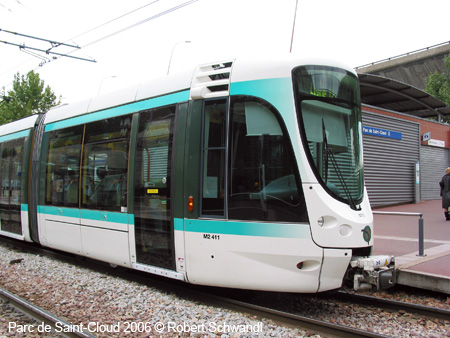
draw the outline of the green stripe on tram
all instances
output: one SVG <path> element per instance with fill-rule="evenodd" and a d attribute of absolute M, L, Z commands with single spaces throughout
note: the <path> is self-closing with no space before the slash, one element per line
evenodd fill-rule
<path fill-rule="evenodd" d="M 189 90 L 183 91 L 158 97 L 136 102 L 91 113 L 89 112 L 64 120 L 54 122 L 45 126 L 45 132 L 83 124 L 118 116 L 126 115 L 145 110 L 164 106 L 186 101 L 189 101 Z"/>
<path fill-rule="evenodd" d="M 114 223 L 127 224 L 134 224 L 134 215 L 130 215 L 126 213 L 95 210 L 73 208 L 61 207 L 50 206 L 46 206 L 40 205 L 38 208 L 38 213 L 56 216 L 69 217 L 74 218 L 78 218 L 97 221 L 105 221 Z"/>
<path fill-rule="evenodd" d="M 174 229 L 180 231 L 206 233 L 249 236 L 271 237 L 286 238 L 310 238 L 310 230 L 308 224 L 288 223 L 259 223 L 249 222 L 210 220 L 179 219 L 174 219 Z"/>
<path fill-rule="evenodd" d="M 30 132 L 30 129 L 26 129 L 28 130 L 25 130 L 9 134 L 1 136 L 0 137 L 0 142 L 3 142 L 20 138 L 29 136 Z"/>

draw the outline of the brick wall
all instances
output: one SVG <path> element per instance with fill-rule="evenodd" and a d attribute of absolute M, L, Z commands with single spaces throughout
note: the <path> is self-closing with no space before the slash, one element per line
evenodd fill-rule
<path fill-rule="evenodd" d="M 431 132 L 431 139 L 443 141 L 445 142 L 445 147 L 450 149 L 450 126 L 446 124 L 440 123 L 402 114 L 384 110 L 378 108 L 363 106 L 363 111 L 371 112 L 401 119 L 408 120 L 420 123 L 421 137 L 421 141 L 424 133 Z M 428 142 L 422 142 L 420 143 L 426 145 Z"/>

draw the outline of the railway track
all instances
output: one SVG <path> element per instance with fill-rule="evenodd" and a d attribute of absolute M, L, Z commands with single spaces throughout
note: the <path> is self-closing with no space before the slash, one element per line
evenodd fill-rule
<path fill-rule="evenodd" d="M 327 337 L 337 337 L 356 338 L 360 337 L 383 338 L 392 337 L 390 336 L 384 335 L 362 330 L 340 325 L 328 322 L 278 310 L 246 302 L 224 297 L 217 296 L 209 294 L 207 296 L 199 294 L 198 297 L 202 298 L 206 297 L 205 301 L 209 302 L 213 299 L 213 303 L 220 306 L 224 306 L 240 312 L 247 312 L 257 316 L 266 318 L 282 324 L 289 325 L 299 328 L 299 329 L 312 331 L 317 334 Z"/>
<path fill-rule="evenodd" d="M 12 332 L 21 333 L 35 333 L 44 334 L 52 332 L 64 337 L 71 338 L 94 338 L 96 337 L 67 322 L 42 309 L 4 289 L 0 287 L 0 299 L 7 302 L 17 310 L 31 318 L 36 323 L 30 324 L 18 324 L 10 321 L 8 329 Z"/>
<path fill-rule="evenodd" d="M 393 337 L 386 335 L 354 328 L 312 318 L 259 305 L 249 302 L 223 297 L 208 294 L 208 297 L 216 300 L 219 305 L 230 307 L 237 311 L 248 311 L 255 315 L 271 319 L 275 321 L 313 331 L 324 336 L 339 337 Z M 450 310 L 441 309 L 427 306 L 379 298 L 371 296 L 352 294 L 344 292 L 338 292 L 333 298 L 354 304 L 371 306 L 371 307 L 394 312 L 415 314 L 429 318 L 445 320 L 450 320 Z"/>
<path fill-rule="evenodd" d="M 349 293 L 344 291 L 341 291 L 335 295 L 334 298 L 341 300 L 359 304 L 390 310 L 415 314 L 426 317 L 450 321 L 450 310 L 443 309 L 417 304 L 404 302 L 382 298 L 366 295 Z"/>
<path fill-rule="evenodd" d="M 177 295 L 181 297 L 214 306 L 226 308 L 243 313 L 248 313 L 252 315 L 273 320 L 278 323 L 309 331 L 328 337 L 391 337 L 386 335 L 333 323 L 301 314 L 287 312 L 283 306 L 267 306 L 264 295 L 257 303 L 250 298 L 240 297 L 251 292 L 238 292 L 234 294 L 230 290 L 214 288 L 209 288 L 181 283 L 129 270 L 111 269 L 103 263 L 89 261 L 73 262 L 73 257 L 53 251 L 44 250 L 43 254 L 89 268 L 97 271 L 101 271 L 138 283 L 151 286 Z M 343 303 L 356 304 L 368 308 L 381 309 L 385 311 L 411 313 L 430 318 L 436 318 L 442 320 L 450 320 L 450 311 L 416 304 L 406 303 L 346 292 L 340 292 L 334 295 L 329 295 L 321 299 L 333 299 Z M 286 296 L 298 301 L 311 296 L 290 294 Z M 36 253 L 38 249 L 34 247 L 32 251 Z M 24 243 L 19 243 L 20 248 Z"/>

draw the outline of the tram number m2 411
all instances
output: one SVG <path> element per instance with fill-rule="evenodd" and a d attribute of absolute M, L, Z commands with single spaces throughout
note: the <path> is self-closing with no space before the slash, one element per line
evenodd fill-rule
<path fill-rule="evenodd" d="M 220 235 L 216 234 L 203 234 L 203 239 L 214 240 L 220 240 Z"/>

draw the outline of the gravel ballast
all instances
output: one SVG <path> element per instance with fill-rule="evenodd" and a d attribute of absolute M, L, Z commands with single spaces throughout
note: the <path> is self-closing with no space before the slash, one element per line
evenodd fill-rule
<path fill-rule="evenodd" d="M 48 311 L 72 325 L 71 327 L 60 327 L 60 330 L 75 330 L 80 328 L 98 337 L 218 337 L 225 338 L 248 337 L 321 337 L 301 330 L 281 326 L 269 320 L 184 299 L 152 287 L 76 266 L 57 260 L 33 254 L 13 251 L 0 244 L 0 286 L 7 290 Z M 397 337 L 450 337 L 450 321 L 425 319 L 410 314 L 389 312 L 326 300 L 322 297 L 315 298 L 308 296 L 303 304 L 286 304 L 289 306 L 306 309 L 303 314 L 328 321 Z M 34 332 L 19 333 L 13 330 L 8 330 L 8 325 L 11 319 L 6 317 L 4 307 L 0 307 L 0 337 L 47 337 L 45 333 L 38 335 Z M 409 301 L 444 308 L 450 308 L 448 300 L 402 295 L 398 297 L 410 297 Z"/>
<path fill-rule="evenodd" d="M 0 286 L 30 302 L 52 313 L 66 322 L 73 324 L 72 328 L 60 326 L 60 331 L 83 329 L 97 337 L 262 337 L 320 337 L 316 335 L 307 335 L 305 331 L 278 326 L 274 322 L 223 309 L 196 303 L 150 287 L 68 264 L 60 261 L 32 254 L 10 251 L 0 244 Z M 3 319 L 0 323 L 0 337 L 45 337 L 32 332 L 23 334 L 16 331 L 8 332 L 8 322 Z M 17 259 L 23 259 L 20 263 L 8 264 Z M 229 332 L 235 330 L 244 332 Z"/>

